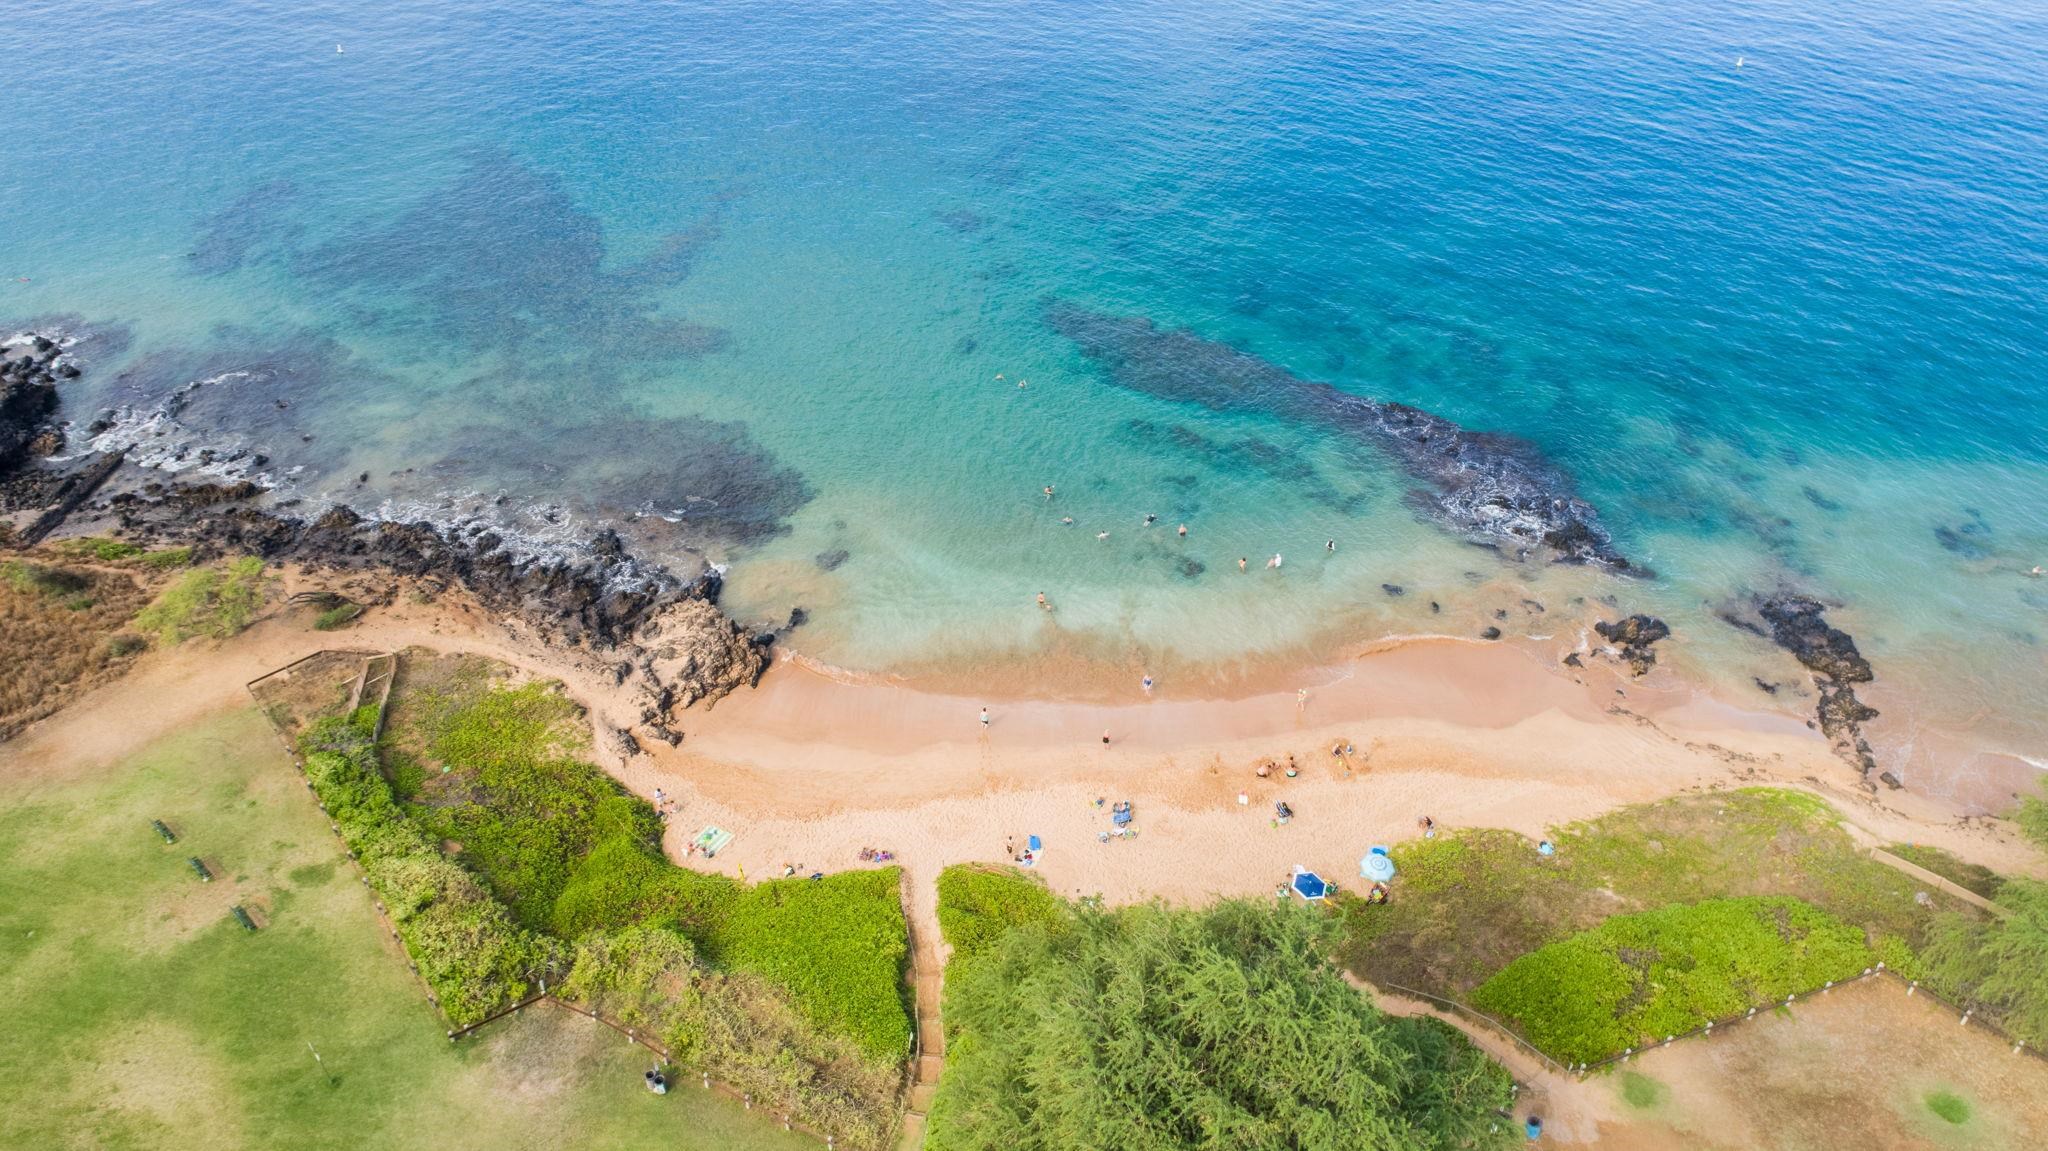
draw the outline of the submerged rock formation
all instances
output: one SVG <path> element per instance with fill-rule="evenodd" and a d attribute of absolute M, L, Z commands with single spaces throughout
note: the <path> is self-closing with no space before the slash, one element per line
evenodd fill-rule
<path fill-rule="evenodd" d="M 1595 622 L 1594 631 L 1618 650 L 1619 658 L 1629 665 L 1634 676 L 1641 677 L 1649 671 L 1656 658 L 1651 646 L 1672 634 L 1669 626 L 1659 619 L 1643 614 L 1634 614 L 1616 622 Z"/>
<path fill-rule="evenodd" d="M 1162 329 L 1148 319 L 1099 313 L 1064 301 L 1051 301 L 1045 308 L 1045 322 L 1077 344 L 1085 356 L 1102 364 L 1107 378 L 1120 387 L 1215 410 L 1263 412 L 1314 425 L 1370 443 L 1393 459 L 1417 484 L 1416 504 L 1435 523 L 1519 559 L 1538 555 L 1557 563 L 1596 564 L 1622 573 L 1637 570 L 1616 549 L 1593 508 L 1575 495 L 1570 479 L 1532 444 L 1510 436 L 1469 430 L 1447 419 L 1408 405 L 1352 395 L 1325 383 L 1301 379 L 1274 364 L 1185 330 Z"/>
<path fill-rule="evenodd" d="M 1819 728 L 1842 757 L 1860 770 L 1867 781 L 1874 779 L 1896 789 L 1903 785 L 1894 773 L 1880 770 L 1874 754 L 1860 727 L 1880 713 L 1857 699 L 1853 684 L 1872 682 L 1875 674 L 1849 634 L 1825 622 L 1826 605 L 1813 598 L 1789 592 L 1754 597 L 1749 606 L 1755 614 L 1755 621 L 1734 610 L 1724 610 L 1720 617 L 1735 626 L 1767 638 L 1794 656 L 1811 674 L 1819 696 L 1816 717 Z"/>

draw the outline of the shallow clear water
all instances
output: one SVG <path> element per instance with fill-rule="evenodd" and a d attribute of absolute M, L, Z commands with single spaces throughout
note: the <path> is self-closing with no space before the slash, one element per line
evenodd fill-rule
<path fill-rule="evenodd" d="M 652 511 L 653 547 L 731 564 L 728 603 L 749 620 L 811 612 L 794 645 L 838 666 L 899 670 L 1062 655 L 1170 669 L 1321 656 L 1366 636 L 1434 630 L 1470 635 L 1501 606 L 1600 597 L 1672 617 L 1689 661 L 1736 684 L 1786 665 L 1712 616 L 1718 602 L 1786 582 L 1832 599 L 1880 669 L 1950 718 L 1989 711 L 2010 749 L 2041 755 L 2048 583 L 2023 576 L 2048 553 L 2048 19 L 2036 4 L 1844 3 L 1425 4 L 580 4 L 15 6 L 11 78 L 0 90 L 0 317 L 66 312 L 133 330 L 128 350 L 74 387 L 71 411 L 135 403 L 231 370 L 184 414 L 190 436 L 265 449 L 291 489 L 409 512 L 481 508 L 572 538 L 606 515 Z M 1649 581 L 1510 563 L 1416 516 L 1405 474 L 1366 444 L 1278 409 L 1214 410 L 1124 388 L 1044 321 L 1048 298 L 1194 330 L 1310 379 L 1531 441 L 1568 473 Z M 1517 607 L 1513 631 L 1554 626 Z"/>

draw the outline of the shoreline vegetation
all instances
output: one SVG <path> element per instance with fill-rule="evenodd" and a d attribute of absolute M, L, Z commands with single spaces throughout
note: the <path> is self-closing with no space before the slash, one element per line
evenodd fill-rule
<path fill-rule="evenodd" d="M 296 738 L 310 783 L 383 901 L 412 958 L 452 1025 L 472 1024 L 527 998 L 543 983 L 564 999 L 656 1036 L 684 1067 L 702 1069 L 779 1113 L 859 1148 L 880 1148 L 893 1127 L 900 1066 L 909 1049 L 909 1022 L 901 994 L 906 935 L 894 867 L 747 884 L 674 866 L 660 853 L 661 815 L 577 755 L 584 739 L 580 711 L 547 682 L 504 685 L 503 670 L 475 660 L 426 659 L 402 661 L 387 736 L 377 742 L 375 708 L 311 719 Z"/>
<path fill-rule="evenodd" d="M 125 689 L 169 691 L 191 722 L 227 707 L 247 681 L 321 645 L 397 652 L 388 707 L 351 706 L 347 680 L 309 675 L 266 705 L 449 1023 L 476 1023 L 539 989 L 659 1037 L 675 1059 L 852 1148 L 887 1146 L 916 1100 L 911 938 L 936 929 L 947 965 L 928 1147 L 1346 1146 L 1347 1130 L 1402 1148 L 1507 1146 L 1528 1109 L 1503 1070 L 1447 1025 L 1383 1013 L 1343 975 L 1473 1004 L 1561 1063 L 1591 1062 L 1885 963 L 2038 1047 L 2048 1042 L 2048 797 L 2022 797 L 2009 825 L 1968 817 L 1886 779 L 1859 727 L 1875 713 L 1854 694 L 1875 673 L 1818 599 L 1760 596 L 1729 619 L 1789 652 L 1814 678 L 1815 730 L 1644 681 L 1669 630 L 1650 616 L 1618 616 L 1559 670 L 1506 645 L 1402 646 L 1309 693 L 1122 707 L 1012 700 L 977 735 L 959 698 L 768 670 L 773 634 L 745 630 L 717 608 L 718 576 L 683 582 L 638 561 L 607 531 L 577 560 L 519 560 L 488 531 L 366 520 L 344 506 L 296 519 L 248 483 L 146 484 L 116 493 L 63 532 L 77 490 L 43 477 L 26 487 L 70 503 L 0 564 L 0 627 L 37 674 L 8 682 L 0 713 L 0 751 L 30 772 L 60 756 L 46 740 Z M 1397 869 L 1390 902 L 1369 900 L 1329 864 L 1384 839 Z M 1315 861 L 1344 888 L 1317 908 L 1260 894 L 1298 859 Z M 1031 875 L 987 863 L 1013 835 L 1045 833 L 1055 846 Z M 1144 839 L 1113 838 L 1102 811 L 1109 787 L 1137 798 Z M 1868 853 L 1881 844 L 1993 906 L 1935 891 Z M 713 860 L 683 850 L 700 824 L 744 836 Z M 148 724 L 95 732 L 93 748 L 139 746 Z M 853 867 L 853 844 L 893 849 L 899 865 Z M 1431 836 L 1402 830 L 1432 810 Z"/>

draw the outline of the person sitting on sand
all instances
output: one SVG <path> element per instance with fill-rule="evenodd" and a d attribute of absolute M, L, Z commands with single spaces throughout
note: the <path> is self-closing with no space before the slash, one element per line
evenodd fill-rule
<path fill-rule="evenodd" d="M 1255 774 L 1260 778 L 1269 778 L 1272 770 L 1272 760 L 1264 760 L 1259 763 L 1255 769 Z"/>

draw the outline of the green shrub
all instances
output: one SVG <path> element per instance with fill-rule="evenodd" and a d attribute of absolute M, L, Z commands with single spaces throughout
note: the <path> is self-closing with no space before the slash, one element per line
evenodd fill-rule
<path fill-rule="evenodd" d="M 2048 851 L 2048 798 L 2041 795 L 2028 795 L 2021 799 L 2012 817 L 2024 836 L 2043 849 Z M 2048 784 L 2043 784 L 2044 791 L 2048 791 Z"/>
<path fill-rule="evenodd" d="M 725 968 L 757 974 L 790 992 L 797 1007 L 812 1021 L 851 1037 L 870 1055 L 892 1060 L 907 1057 L 911 1029 L 904 1003 L 903 969 L 907 953 L 907 932 L 901 905 L 899 868 L 847 871 L 816 880 L 797 878 L 766 881 L 738 891 L 708 939 L 712 958 Z"/>
<path fill-rule="evenodd" d="M 1146 905 L 1105 912 L 1080 911 L 1055 933 L 1036 917 L 992 940 L 970 963 L 949 968 L 946 993 L 947 1069 L 931 1109 L 925 1145 L 935 1151 L 1035 1151 L 1072 1148 L 1295 1148 L 1301 1151 L 1365 1147 L 1420 1151 L 1442 1147 L 1507 1147 L 1513 1137 L 1493 1112 L 1511 1101 L 1510 1078 L 1458 1035 L 1434 1020 L 1388 1020 L 1321 958 L 1322 917 L 1296 906 L 1263 901 L 1229 901 L 1198 911 Z"/>
<path fill-rule="evenodd" d="M 559 947 L 520 928 L 469 873 L 440 854 L 434 842 L 403 816 L 378 770 L 366 731 L 336 718 L 314 726 L 301 740 L 309 780 L 381 897 L 408 951 L 451 1022 L 472 1023 L 526 995 L 530 982 L 542 977 L 560 962 Z"/>
<path fill-rule="evenodd" d="M 661 823 L 650 804 L 626 792 L 604 771 L 567 753 L 580 748 L 581 713 L 553 684 L 537 682 L 512 687 L 466 681 L 443 695 L 408 700 L 428 760 L 451 768 L 437 775 L 401 751 L 387 757 L 395 782 L 409 791 L 408 814 L 436 838 L 461 844 L 461 855 L 523 926 L 568 940 L 644 924 L 681 931 L 724 971 L 753 973 L 784 991 L 806 1020 L 851 1038 L 870 1056 L 899 1061 L 908 1050 L 909 1024 L 901 983 L 907 944 L 896 869 L 842 873 L 819 880 L 780 880 L 749 887 L 673 865 L 660 851 Z"/>
<path fill-rule="evenodd" d="M 149 568 L 163 570 L 187 566 L 192 562 L 192 549 L 188 546 L 175 546 L 149 552 L 139 557 L 137 562 Z"/>
<path fill-rule="evenodd" d="M 577 943 L 570 972 L 558 993 L 627 1026 L 660 1036 L 674 1060 L 687 1066 L 701 1066 L 773 1110 L 789 1114 L 858 1148 L 879 1148 L 893 1125 L 896 1077 L 892 1063 L 867 1059 L 850 1040 L 823 1032 L 791 1008 L 786 995 L 754 977 L 722 974 L 700 964 L 689 939 L 663 928 L 643 926 L 586 935 Z"/>
<path fill-rule="evenodd" d="M 145 637 L 133 633 L 124 632 L 108 637 L 102 646 L 108 658 L 127 658 L 147 649 L 149 644 Z"/>
<path fill-rule="evenodd" d="M 1752 897 L 1706 901 L 1610 918 L 1597 927 L 1517 959 L 1473 993 L 1473 1005 L 1514 1022 L 1534 1045 L 1565 1062 L 1594 1061 L 1677 1034 L 1859 973 L 1875 960 L 1860 930 L 1798 900 L 1780 897 Z"/>
<path fill-rule="evenodd" d="M 1014 869 L 965 864 L 944 868 L 938 879 L 938 918 L 943 936 L 952 949 L 955 960 L 981 955 L 993 948 L 1010 929 L 1029 923 L 1039 923 L 1055 929 L 1066 919 L 1066 904 L 1048 890 L 1040 880 Z"/>
<path fill-rule="evenodd" d="M 155 635 L 164 645 L 174 645 L 197 635 L 224 640 L 247 627 L 261 605 L 264 593 L 262 559 L 253 556 L 234 559 L 223 566 L 195 569 L 179 577 L 153 603 L 134 619 L 136 629 Z"/>
<path fill-rule="evenodd" d="M 18 560 L 9 560 L 0 564 L 0 578 L 19 593 L 43 595 L 67 600 L 81 595 L 89 589 L 91 582 L 86 575 L 66 569 Z"/>
<path fill-rule="evenodd" d="M 740 888 L 725 876 L 701 873 L 672 865 L 653 845 L 629 835 L 615 835 L 598 844 L 576 867 L 553 904 L 550 923 L 554 933 L 573 940 L 587 932 L 651 923 L 680 930 L 701 939 L 721 926 Z"/>
<path fill-rule="evenodd" d="M 325 631 L 336 630 L 352 622 L 364 612 L 362 605 L 351 602 L 347 602 L 322 612 L 315 619 L 313 625 L 316 630 Z"/>
<path fill-rule="evenodd" d="M 53 546 L 63 554 L 81 559 L 89 559 L 105 562 L 114 562 L 141 554 L 144 549 L 137 545 L 108 537 L 79 537 L 59 541 Z"/>
<path fill-rule="evenodd" d="M 2010 917 L 1981 919 L 1967 912 L 1943 912 L 1920 955 L 1924 970 L 1921 977 L 1946 997 L 1978 1007 L 1995 1017 L 2013 1036 L 2036 1046 L 2048 1045 L 2048 883 L 2015 877 L 2001 887 L 1997 902 L 2011 911 Z"/>

